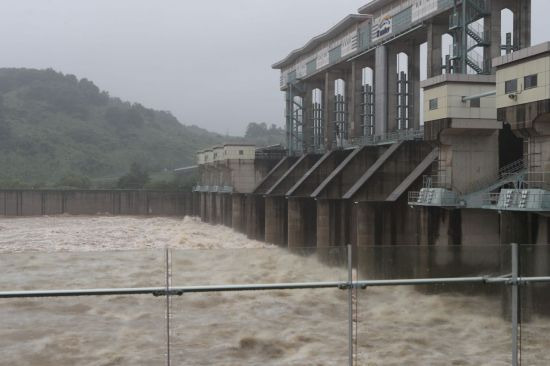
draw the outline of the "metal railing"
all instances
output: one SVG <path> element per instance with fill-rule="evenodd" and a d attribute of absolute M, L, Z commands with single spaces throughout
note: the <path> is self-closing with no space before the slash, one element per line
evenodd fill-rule
<path fill-rule="evenodd" d="M 408 196 L 408 201 L 409 205 L 431 205 L 445 207 L 455 207 L 459 205 L 458 196 L 453 192 L 440 190 L 435 193 L 433 188 L 426 188 L 419 191 L 409 191 Z"/>
<path fill-rule="evenodd" d="M 517 244 L 511 244 L 511 274 L 503 276 L 485 276 L 461 277 L 404 279 L 358 280 L 353 278 L 354 265 L 353 261 L 354 255 L 353 246 L 347 246 L 347 281 L 308 282 L 298 283 L 246 284 L 194 286 L 173 286 L 170 277 L 170 250 L 166 249 L 166 285 L 157 287 L 60 290 L 6 291 L 0 291 L 0 299 L 42 298 L 57 297 L 117 296 L 122 295 L 142 295 L 163 296 L 167 297 L 166 316 L 166 323 L 168 340 L 166 365 L 170 365 L 170 297 L 196 293 L 233 292 L 313 289 L 339 289 L 347 292 L 348 334 L 348 364 L 351 366 L 355 365 L 354 348 L 354 312 L 357 304 L 353 299 L 353 291 L 364 290 L 370 287 L 468 284 L 499 285 L 511 286 L 512 338 L 512 365 L 519 365 L 519 328 L 520 324 L 519 287 L 535 283 L 550 283 L 550 277 L 543 276 L 537 277 L 521 277 L 519 271 L 519 253 Z"/>
<path fill-rule="evenodd" d="M 498 173 L 494 176 L 476 181 L 475 181 L 465 193 L 469 193 L 479 191 L 487 188 L 501 181 L 509 179 L 520 175 L 525 169 L 525 164 L 524 159 L 519 159 L 499 169 Z"/>
<path fill-rule="evenodd" d="M 419 129 L 412 129 L 398 130 L 378 135 L 373 135 L 356 137 L 348 140 L 345 147 L 357 147 L 379 145 L 389 144 L 401 141 L 405 141 L 422 140 L 424 137 L 424 128 L 422 127 Z"/>
<path fill-rule="evenodd" d="M 194 186 L 192 190 L 193 192 L 210 193 L 225 193 L 230 194 L 228 193 L 233 193 L 234 189 L 230 186 Z"/>
<path fill-rule="evenodd" d="M 423 178 L 423 188 L 437 188 L 450 189 L 450 183 L 448 179 L 446 174 L 440 174 L 438 175 L 424 175 Z"/>
<path fill-rule="evenodd" d="M 550 192 L 537 189 L 532 190 L 528 189 L 508 189 L 510 190 L 505 190 L 498 193 L 489 193 L 483 196 L 484 205 L 504 210 L 539 211 L 546 211 L 550 210 Z"/>

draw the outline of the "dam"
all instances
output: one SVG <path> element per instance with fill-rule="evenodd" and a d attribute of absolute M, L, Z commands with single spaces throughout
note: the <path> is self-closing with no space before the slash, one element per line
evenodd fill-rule
<path fill-rule="evenodd" d="M 280 87 L 285 96 L 287 151 L 283 158 L 246 146 L 218 146 L 197 153 L 200 181 L 194 192 L 194 213 L 206 222 L 227 225 L 251 238 L 287 247 L 314 247 L 396 245 L 456 246 L 512 243 L 549 244 L 548 196 L 548 133 L 545 125 L 548 114 L 545 60 L 549 57 L 545 44 L 531 48 L 531 1 L 448 0 L 408 1 L 375 0 L 272 65 L 281 72 Z M 513 15 L 508 33 L 502 20 L 506 11 Z M 535 65 L 531 73 L 526 71 L 527 65 Z"/>

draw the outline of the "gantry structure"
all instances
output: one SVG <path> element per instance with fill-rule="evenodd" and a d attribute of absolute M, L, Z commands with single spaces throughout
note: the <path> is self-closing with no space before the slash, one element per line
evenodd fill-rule
<path fill-rule="evenodd" d="M 281 71 L 280 86 L 285 93 L 287 141 L 290 154 L 298 155 L 309 152 L 320 152 L 334 149 L 382 143 L 399 139 L 414 139 L 421 135 L 421 48 L 427 46 L 426 79 L 446 73 L 459 74 L 495 74 L 490 61 L 503 53 L 529 47 L 531 36 L 531 0 L 374 0 L 360 8 L 357 14 L 350 14 L 326 32 L 313 38 L 305 45 L 295 50 L 271 67 Z M 513 13 L 513 31 L 502 37 L 501 12 L 506 9 Z M 450 44 L 443 42 L 446 36 Z"/>

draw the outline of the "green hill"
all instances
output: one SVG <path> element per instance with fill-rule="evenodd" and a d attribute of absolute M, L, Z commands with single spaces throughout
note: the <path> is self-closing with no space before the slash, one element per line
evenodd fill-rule
<path fill-rule="evenodd" d="M 228 141 L 227 137 L 193 126 L 184 126 L 168 112 L 153 110 L 112 97 L 88 80 L 50 70 L 16 69 L 0 69 L 0 182 L 19 180 L 28 184 L 51 184 L 57 182 L 63 177 L 74 175 L 96 178 L 117 177 L 126 173 L 132 163 L 138 163 L 151 173 L 193 164 L 196 150 Z"/>

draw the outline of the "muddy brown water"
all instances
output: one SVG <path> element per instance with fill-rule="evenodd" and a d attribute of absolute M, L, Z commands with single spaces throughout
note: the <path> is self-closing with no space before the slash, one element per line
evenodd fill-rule
<path fill-rule="evenodd" d="M 171 248 L 171 280 L 173 285 L 191 285 L 293 282 L 346 280 L 346 271 L 343 266 L 328 266 L 320 262 L 314 253 L 297 255 L 280 248 L 253 241 L 224 227 L 214 227 L 193 219 L 113 217 L 62 217 L 0 219 L 0 290 L 165 286 L 165 247 Z M 347 365 L 347 295 L 345 291 L 328 289 L 234 293 L 188 294 L 170 299 L 171 365 Z M 113 296 L 109 297 L 0 300 L 0 365 L 56 366 L 61 365 L 166 365 L 166 298 L 149 296 Z M 499 298 L 489 296 L 443 293 L 426 295 L 411 288 L 372 288 L 358 293 L 355 318 L 357 365 L 509 365 L 511 357 L 511 325 L 501 315 Z M 550 365 L 549 320 L 538 318 L 522 327 L 524 365 Z M 333 252 L 336 262 L 346 260 L 345 250 Z"/>

